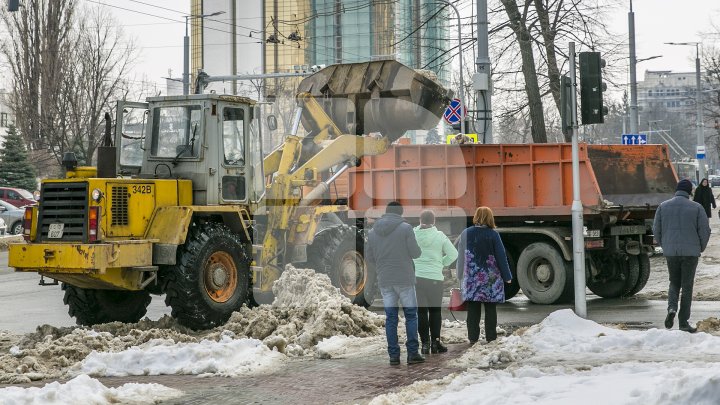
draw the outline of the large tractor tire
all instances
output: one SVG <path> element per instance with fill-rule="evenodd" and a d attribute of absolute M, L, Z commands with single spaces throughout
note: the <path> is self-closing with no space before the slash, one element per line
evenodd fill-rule
<path fill-rule="evenodd" d="M 233 312 L 241 307 L 249 299 L 250 261 L 246 254 L 246 250 L 240 237 L 224 225 L 215 223 L 205 223 L 191 225 L 185 244 L 179 247 L 177 253 L 177 264 L 163 269 L 162 280 L 165 284 L 166 304 L 172 308 L 172 316 L 182 324 L 194 330 L 208 329 L 225 323 Z"/>
<path fill-rule="evenodd" d="M 632 296 L 636 294 L 642 290 L 646 285 L 649 279 L 650 273 L 651 272 L 649 256 L 646 254 L 642 253 L 638 256 L 639 264 L 639 274 L 638 281 L 632 289 L 628 294 L 628 296 Z"/>
<path fill-rule="evenodd" d="M 517 295 L 520 290 L 520 285 L 517 274 L 517 266 L 514 257 L 511 252 L 506 249 L 506 253 L 512 276 L 513 276 L 512 282 L 509 284 L 506 283 L 504 286 L 505 299 L 508 300 L 512 298 Z"/>
<path fill-rule="evenodd" d="M 129 291 L 85 289 L 63 283 L 64 295 L 63 301 L 69 308 L 69 316 L 75 317 L 77 325 L 89 326 L 111 322 L 135 323 L 142 319 L 147 311 L 147 307 L 151 301 L 150 294 L 146 291 Z"/>
<path fill-rule="evenodd" d="M 358 305 L 369 306 L 372 302 L 372 298 L 366 296 L 366 289 L 373 290 L 374 279 L 364 259 L 364 249 L 365 239 L 363 231 L 353 226 L 343 225 L 329 226 L 316 234 L 313 243 L 308 248 L 307 254 L 309 267 L 314 269 L 318 272 L 328 275 L 333 285 L 339 288 L 342 294 Z"/>
<path fill-rule="evenodd" d="M 600 260 L 599 264 L 595 264 L 611 269 L 612 276 L 604 279 L 588 280 L 588 288 L 597 295 L 604 298 L 616 298 L 629 296 L 639 281 L 640 275 L 640 269 L 638 257 L 631 255 L 623 255 L 623 256 L 612 258 L 605 260 L 594 258 L 594 260 Z"/>
<path fill-rule="evenodd" d="M 573 298 L 573 273 L 571 263 L 565 261 L 559 251 L 551 245 L 543 242 L 537 242 L 529 245 L 521 252 L 517 264 L 517 274 L 519 283 L 525 295 L 533 302 L 539 304 L 551 304 L 567 302 Z"/>

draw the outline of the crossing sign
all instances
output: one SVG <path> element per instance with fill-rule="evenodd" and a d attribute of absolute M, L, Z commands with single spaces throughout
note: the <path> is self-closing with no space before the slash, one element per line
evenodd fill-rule
<path fill-rule="evenodd" d="M 467 108 L 464 106 L 462 114 L 460 110 L 461 104 L 461 100 L 456 98 L 451 101 L 449 106 L 445 111 L 443 116 L 446 122 L 452 125 L 458 123 L 467 116 Z"/>
<path fill-rule="evenodd" d="M 621 141 L 623 145 L 643 145 L 647 144 L 647 134 L 623 134 L 621 137 Z"/>

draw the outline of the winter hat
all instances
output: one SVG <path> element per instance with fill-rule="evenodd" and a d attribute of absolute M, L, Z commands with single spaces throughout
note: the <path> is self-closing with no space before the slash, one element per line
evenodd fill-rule
<path fill-rule="evenodd" d="M 676 189 L 676 191 L 684 191 L 688 193 L 689 194 L 691 194 L 693 185 L 692 185 L 691 181 L 687 179 L 683 179 L 678 182 Z"/>

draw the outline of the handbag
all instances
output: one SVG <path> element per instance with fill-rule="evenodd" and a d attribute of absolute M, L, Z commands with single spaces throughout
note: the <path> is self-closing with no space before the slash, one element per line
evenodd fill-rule
<path fill-rule="evenodd" d="M 467 307 L 466 303 L 462 298 L 461 292 L 459 288 L 452 288 L 450 291 L 450 301 L 448 307 L 449 311 L 466 311 Z"/>

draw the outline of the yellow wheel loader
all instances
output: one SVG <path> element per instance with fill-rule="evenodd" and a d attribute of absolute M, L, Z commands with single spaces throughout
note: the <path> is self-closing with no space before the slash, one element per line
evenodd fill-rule
<path fill-rule="evenodd" d="M 328 204 L 324 196 L 337 174 L 357 164 L 363 156 L 383 153 L 390 143 L 409 130 L 435 127 L 452 94 L 435 81 L 394 61 L 332 65 L 304 79 L 298 88 L 296 117 L 292 130 L 277 149 L 263 152 L 259 108 L 253 100 L 237 96 L 205 94 L 148 98 L 146 103 L 118 102 L 114 137 L 108 114 L 105 141 L 98 154 L 98 167 L 79 167 L 71 152 L 63 160 L 67 178 L 42 181 L 40 204 L 25 211 L 25 243 L 10 246 L 9 263 L 16 271 L 33 272 L 63 283 L 64 301 L 78 324 L 89 325 L 113 321 L 136 322 L 144 316 L 152 294 L 165 294 L 173 316 L 192 329 L 206 329 L 225 323 L 232 312 L 259 296 L 269 293 L 287 263 L 309 263 L 327 274 L 348 297 L 360 297 L 369 284 L 367 267 L 362 259 L 363 232 L 332 217 L 334 213 L 347 210 L 346 206 Z M 307 133 L 297 134 L 301 121 Z"/>

